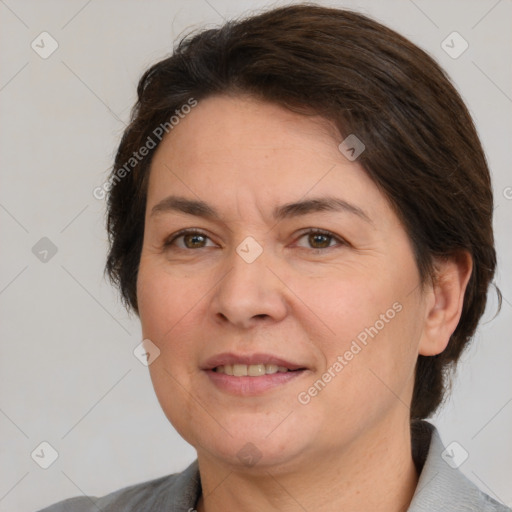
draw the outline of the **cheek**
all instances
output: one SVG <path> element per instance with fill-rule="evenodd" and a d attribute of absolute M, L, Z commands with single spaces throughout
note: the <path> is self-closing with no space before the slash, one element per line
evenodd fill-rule
<path fill-rule="evenodd" d="M 186 286 L 173 276 L 148 260 L 141 259 L 137 283 L 138 304 L 143 338 L 148 339 L 158 347 L 160 354 L 148 367 L 156 396 L 166 417 L 181 435 L 188 441 L 188 426 L 197 412 L 192 410 L 190 402 L 187 398 L 187 392 L 191 387 L 191 377 L 196 367 L 196 358 L 192 350 L 194 346 L 191 339 L 186 339 L 194 332 L 191 328 L 193 313 L 193 305 L 199 301 L 193 292 L 194 287 Z"/>
<path fill-rule="evenodd" d="M 395 292 L 390 284 L 380 281 L 365 273 L 359 277 L 355 272 L 351 273 L 343 269 L 335 269 L 325 277 L 317 276 L 313 279 L 305 280 L 299 276 L 290 286 L 304 304 L 304 311 L 307 317 L 316 318 L 316 322 L 309 322 L 310 326 L 320 327 L 313 339 L 321 336 L 324 340 L 324 348 L 327 353 L 334 357 L 348 349 L 352 340 L 359 339 L 362 343 L 373 334 L 379 334 L 388 328 L 389 324 L 393 323 L 400 305 L 396 304 L 400 294 Z"/>
<path fill-rule="evenodd" d="M 323 405 L 342 415 L 350 411 L 353 418 L 360 418 L 362 414 L 371 416 L 397 402 L 396 396 L 403 397 L 402 402 L 407 403 L 414 371 L 420 332 L 418 320 L 421 314 L 416 294 L 410 294 L 409 280 L 391 275 L 349 275 L 338 272 L 339 280 L 316 279 L 308 283 L 297 281 L 293 289 L 317 316 L 316 326 L 323 326 L 320 331 L 310 333 L 313 340 L 320 344 L 324 366 L 317 369 L 326 385 L 319 383 L 317 387 L 325 399 Z M 318 408 L 321 401 L 315 399 Z M 411 271 L 411 280 L 416 275 Z"/>
<path fill-rule="evenodd" d="M 139 312 L 143 338 L 148 339 L 158 347 L 159 356 L 149 367 L 151 378 L 158 398 L 166 414 L 171 414 L 176 409 L 171 405 L 180 403 L 180 384 L 188 387 L 191 373 L 196 367 L 197 357 L 193 350 L 194 344 L 191 337 L 194 332 L 192 325 L 194 314 L 193 307 L 197 300 L 190 286 L 185 286 L 167 273 L 159 270 L 158 266 L 150 266 L 141 262 L 137 283 Z M 181 407 L 187 405 L 183 403 Z"/>
<path fill-rule="evenodd" d="M 191 284 L 192 279 L 179 279 L 168 272 L 160 265 L 143 258 L 139 268 L 137 284 L 137 296 L 141 323 L 144 337 L 150 339 L 156 344 L 167 345 L 175 332 L 193 309 L 199 303 L 201 296 L 201 291 L 198 287 Z"/>

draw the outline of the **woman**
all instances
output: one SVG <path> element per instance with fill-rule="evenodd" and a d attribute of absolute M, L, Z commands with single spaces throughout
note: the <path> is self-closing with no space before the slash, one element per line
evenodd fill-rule
<path fill-rule="evenodd" d="M 465 105 L 439 66 L 419 48 L 386 27 L 351 11 L 297 5 L 274 10 L 184 39 L 172 56 L 151 67 L 142 77 L 132 120 L 122 139 L 108 186 L 108 227 L 111 245 L 106 268 L 128 305 L 140 316 L 151 378 L 161 406 L 173 426 L 197 451 L 197 460 L 183 472 L 122 489 L 102 498 L 78 497 L 50 507 L 47 511 L 251 510 L 510 511 L 479 490 L 450 461 L 462 454 L 445 449 L 434 427 L 424 420 L 439 407 L 445 392 L 444 373 L 455 364 L 468 343 L 483 312 L 496 263 L 492 227 L 493 197 L 484 153 Z"/>

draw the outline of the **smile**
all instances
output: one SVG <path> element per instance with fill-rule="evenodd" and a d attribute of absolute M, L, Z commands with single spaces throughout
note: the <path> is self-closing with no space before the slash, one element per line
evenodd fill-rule
<path fill-rule="evenodd" d="M 274 374 L 279 372 L 282 373 L 290 371 L 288 368 L 274 364 L 228 364 L 217 366 L 213 371 L 231 376 L 242 377 L 248 376 L 255 377 Z"/>
<path fill-rule="evenodd" d="M 257 396 L 275 389 L 278 389 L 300 377 L 311 373 L 309 368 L 297 361 L 293 362 L 278 355 L 260 352 L 248 354 L 225 352 L 211 357 L 202 364 L 200 368 L 209 379 L 210 383 L 219 390 L 230 395 L 245 396 Z"/>

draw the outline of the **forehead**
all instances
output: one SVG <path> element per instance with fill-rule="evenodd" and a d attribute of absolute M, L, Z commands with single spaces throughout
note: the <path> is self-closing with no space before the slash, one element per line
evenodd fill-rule
<path fill-rule="evenodd" d="M 332 122 L 318 116 L 306 116 L 292 112 L 280 106 L 246 97 L 216 96 L 203 100 L 165 136 L 152 160 L 147 207 L 151 207 L 171 193 L 196 199 L 207 197 L 221 209 L 233 203 L 232 198 L 236 197 L 239 203 L 254 203 L 262 207 L 296 201 L 307 196 L 336 195 L 342 199 L 358 203 L 360 207 L 378 216 L 377 210 L 385 206 L 386 201 L 360 165 L 345 158 L 338 148 L 342 139 Z"/>
<path fill-rule="evenodd" d="M 320 116 L 306 116 L 295 113 L 278 105 L 257 100 L 249 96 L 224 96 L 215 96 L 199 101 L 197 106 L 181 119 L 164 139 L 156 153 L 172 144 L 174 153 L 187 162 L 209 158 L 237 161 L 252 156 L 256 152 L 269 158 L 289 158 L 298 153 L 306 155 L 314 148 L 323 150 L 316 156 L 321 159 L 323 154 L 336 147 L 339 142 L 335 141 L 340 138 L 333 124 Z M 250 160 L 245 164 L 250 167 Z"/>

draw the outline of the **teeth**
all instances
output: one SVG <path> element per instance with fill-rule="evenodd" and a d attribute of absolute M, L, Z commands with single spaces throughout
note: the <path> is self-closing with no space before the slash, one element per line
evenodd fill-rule
<path fill-rule="evenodd" d="M 227 375 L 240 377 L 245 376 L 250 376 L 254 377 L 272 374 L 279 372 L 288 372 L 289 370 L 285 367 L 272 364 L 255 364 L 251 365 L 239 364 L 235 364 L 231 365 L 225 365 L 216 367 L 215 370 L 218 373 L 223 373 Z"/>
<path fill-rule="evenodd" d="M 247 375 L 252 376 L 256 376 L 265 375 L 266 373 L 265 365 L 263 364 L 259 364 L 255 365 L 251 365 L 247 366 Z"/>
<path fill-rule="evenodd" d="M 267 365 L 265 365 L 265 373 L 268 374 L 272 374 L 277 373 L 278 369 L 278 367 L 277 365 L 269 364 Z"/>
<path fill-rule="evenodd" d="M 248 375 L 248 369 L 247 365 L 238 364 L 234 364 L 232 368 L 233 368 L 233 375 L 239 377 Z"/>

